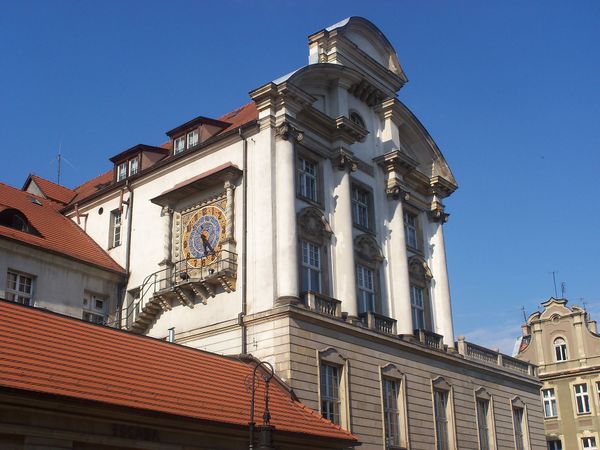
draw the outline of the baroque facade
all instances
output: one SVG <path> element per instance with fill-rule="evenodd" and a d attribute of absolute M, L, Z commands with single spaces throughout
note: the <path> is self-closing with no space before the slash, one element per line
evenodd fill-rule
<path fill-rule="evenodd" d="M 112 157 L 113 169 L 74 190 L 70 202 L 60 209 L 127 271 L 127 285 L 109 324 L 138 333 L 221 354 L 250 354 L 269 363 L 305 404 L 358 437 L 364 449 L 543 449 L 545 443 L 535 366 L 454 337 L 443 228 L 448 217 L 443 202 L 458 186 L 444 157 L 426 129 L 396 95 L 407 80 L 394 49 L 382 32 L 366 19 L 352 17 L 309 36 L 309 65 L 250 91 L 251 103 L 217 119 L 198 117 L 167 132 L 169 141 L 161 146 L 137 145 Z"/>
<path fill-rule="evenodd" d="M 567 300 L 551 298 L 542 304 L 543 310 L 530 316 L 523 328 L 523 334 L 517 358 L 538 365 L 539 376 L 543 384 L 541 394 L 544 411 L 544 421 L 549 450 L 575 449 L 580 450 L 598 449 L 600 444 L 600 336 L 597 332 L 596 322 L 591 320 L 588 313 L 582 308 L 577 306 L 567 306 Z"/>

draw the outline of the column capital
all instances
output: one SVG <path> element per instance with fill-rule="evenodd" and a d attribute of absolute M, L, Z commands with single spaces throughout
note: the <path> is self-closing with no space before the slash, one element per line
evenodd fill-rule
<path fill-rule="evenodd" d="M 338 153 L 334 155 L 332 159 L 335 166 L 338 170 L 343 171 L 355 172 L 358 168 L 358 163 L 354 159 L 352 153 L 348 151 L 341 148 Z"/>
<path fill-rule="evenodd" d="M 289 140 L 300 142 L 303 140 L 304 134 L 303 132 L 297 129 L 291 125 L 288 121 L 284 121 L 284 122 L 277 126 L 275 130 L 275 135 L 286 141 Z"/>
<path fill-rule="evenodd" d="M 386 194 L 389 199 L 398 200 L 405 202 L 409 200 L 410 196 L 410 192 L 404 188 L 404 186 L 398 182 L 394 182 L 393 184 L 388 184 L 386 187 Z"/>
<path fill-rule="evenodd" d="M 163 206 L 161 209 L 161 215 L 163 216 L 172 215 L 174 212 L 173 208 L 172 208 L 169 206 Z"/>
<path fill-rule="evenodd" d="M 445 212 L 445 206 L 440 202 L 436 200 L 432 201 L 431 209 L 429 212 L 429 216 L 432 221 L 437 222 L 443 224 L 447 222 L 450 214 Z"/>

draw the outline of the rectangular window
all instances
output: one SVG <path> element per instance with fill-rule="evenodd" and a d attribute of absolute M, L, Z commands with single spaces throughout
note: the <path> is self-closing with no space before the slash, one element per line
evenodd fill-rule
<path fill-rule="evenodd" d="M 599 408 L 600 406 L 600 382 L 596 382 L 596 392 Z"/>
<path fill-rule="evenodd" d="M 198 132 L 199 131 L 195 130 L 190 132 L 187 135 L 187 148 L 190 148 L 194 146 L 198 143 Z"/>
<path fill-rule="evenodd" d="M 548 446 L 548 450 L 562 450 L 562 442 L 559 440 L 553 440 L 547 442 Z"/>
<path fill-rule="evenodd" d="M 139 161 L 137 157 L 130 160 L 129 161 L 129 176 L 132 176 L 138 173 L 139 163 Z"/>
<path fill-rule="evenodd" d="M 582 446 L 583 450 L 597 450 L 596 439 L 595 437 L 583 437 L 582 440 Z"/>
<path fill-rule="evenodd" d="M 411 304 L 413 327 L 415 329 L 425 329 L 425 313 L 424 296 L 424 292 L 423 288 L 417 286 L 411 285 L 410 291 L 411 299 Z"/>
<path fill-rule="evenodd" d="M 417 229 L 417 216 L 409 212 L 405 211 L 404 214 L 404 222 L 406 245 L 409 247 L 414 248 L 418 248 Z"/>
<path fill-rule="evenodd" d="M 435 425 L 436 437 L 437 443 L 436 450 L 449 450 L 449 433 L 448 429 L 449 425 L 448 416 L 448 391 L 434 390 L 434 403 Z"/>
<path fill-rule="evenodd" d="M 555 391 L 552 387 L 551 389 L 543 389 L 542 391 L 544 410 L 544 414 L 546 418 L 555 417 L 557 416 L 557 407 L 556 400 Z"/>
<path fill-rule="evenodd" d="M 578 384 L 574 385 L 575 395 L 576 400 L 577 414 L 586 414 L 590 413 L 590 404 L 587 386 L 587 384 Z"/>
<path fill-rule="evenodd" d="M 123 180 L 127 177 L 127 162 L 123 162 L 117 166 L 117 182 Z"/>
<path fill-rule="evenodd" d="M 352 206 L 353 224 L 366 229 L 370 229 L 370 221 L 369 217 L 370 205 L 370 192 L 354 185 L 352 187 Z"/>
<path fill-rule="evenodd" d="M 477 398 L 477 420 L 480 446 L 480 450 L 490 450 L 490 431 L 489 427 L 490 419 L 490 401 L 485 399 Z"/>
<path fill-rule="evenodd" d="M 297 167 L 297 194 L 301 197 L 317 202 L 318 201 L 317 184 L 317 172 L 318 168 L 317 164 L 301 157 L 299 157 L 297 161 L 298 166 Z"/>
<path fill-rule="evenodd" d="M 321 292 L 321 261 L 320 246 L 310 242 L 302 240 L 301 243 L 301 292 L 312 291 Z"/>
<path fill-rule="evenodd" d="M 182 136 L 180 137 L 175 139 L 174 142 L 173 146 L 174 154 L 177 154 L 181 152 L 185 149 L 185 138 L 186 137 Z"/>
<path fill-rule="evenodd" d="M 383 406 L 384 414 L 384 422 L 386 445 L 388 447 L 398 447 L 401 445 L 400 440 L 400 411 L 399 407 L 400 381 L 388 378 L 383 378 L 382 381 Z"/>
<path fill-rule="evenodd" d="M 374 271 L 357 263 L 356 269 L 356 273 L 358 289 L 358 305 L 360 313 L 372 311 L 375 311 L 375 294 Z"/>
<path fill-rule="evenodd" d="M 122 214 L 120 210 L 116 210 L 111 212 L 110 236 L 109 241 L 109 247 L 112 248 L 121 245 L 121 226 Z"/>
<path fill-rule="evenodd" d="M 6 299 L 18 303 L 30 306 L 33 306 L 33 278 L 32 276 L 9 270 L 7 274 L 7 280 Z"/>
<path fill-rule="evenodd" d="M 321 363 L 320 368 L 321 413 L 323 417 L 338 425 L 341 425 L 340 416 L 340 367 L 324 363 Z"/>
<path fill-rule="evenodd" d="M 106 319 L 106 314 L 107 304 L 106 299 L 96 295 L 88 293 L 84 293 L 83 303 L 82 304 L 83 308 L 82 319 L 85 321 L 98 324 L 104 324 Z"/>
<path fill-rule="evenodd" d="M 524 408 L 513 407 L 513 422 L 514 426 L 515 440 L 516 450 L 525 450 L 524 431 Z"/>

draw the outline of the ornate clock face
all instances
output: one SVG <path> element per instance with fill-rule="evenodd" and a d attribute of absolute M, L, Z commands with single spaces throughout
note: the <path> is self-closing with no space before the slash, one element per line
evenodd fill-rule
<path fill-rule="evenodd" d="M 184 256 L 192 267 L 198 267 L 207 265 L 215 260 L 221 248 L 221 242 L 225 235 L 226 221 L 224 212 L 219 208 L 213 205 L 201 208 L 192 214 L 187 223 L 184 230 L 182 243 Z"/>

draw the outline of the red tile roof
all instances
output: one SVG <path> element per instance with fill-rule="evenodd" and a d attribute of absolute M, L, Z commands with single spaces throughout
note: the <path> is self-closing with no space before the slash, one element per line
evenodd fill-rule
<path fill-rule="evenodd" d="M 258 119 L 258 112 L 256 108 L 256 104 L 252 102 L 245 105 L 218 118 L 221 121 L 230 123 L 231 125 L 221 131 L 219 134 L 222 134 L 230 130 L 241 126 L 247 123 Z"/>
<path fill-rule="evenodd" d="M 96 325 L 48 312 L 0 300 L 0 315 L 2 319 L 0 334 L 0 385 L 9 388 L 59 395 L 202 420 L 242 426 L 248 426 L 250 396 L 245 385 L 254 368 L 237 360 Z M 328 421 L 296 400 L 274 380 L 271 384 L 270 399 L 271 424 L 278 430 L 347 441 L 350 446 L 356 439 L 353 435 Z M 263 410 L 264 386 L 261 382 L 257 394 L 256 421 L 260 422 Z"/>
<path fill-rule="evenodd" d="M 116 272 L 124 273 L 124 269 L 118 264 L 79 227 L 75 223 L 58 212 L 51 201 L 14 188 L 0 182 L 0 207 L 7 207 L 19 210 L 27 219 L 30 223 L 42 236 L 35 235 L 15 229 L 0 225 L 0 236 L 19 241 L 46 250 L 57 253 Z M 37 200 L 38 205 L 31 200 Z"/>
<path fill-rule="evenodd" d="M 71 203 L 76 203 L 92 195 L 98 191 L 112 183 L 113 179 L 113 169 L 111 169 L 73 189 L 76 195 L 72 200 Z"/>
<path fill-rule="evenodd" d="M 68 204 L 75 195 L 74 191 L 66 187 L 62 186 L 40 177 L 35 175 L 30 175 L 29 179 L 33 181 L 39 188 L 42 192 L 48 199 L 53 200 L 64 205 Z"/>

